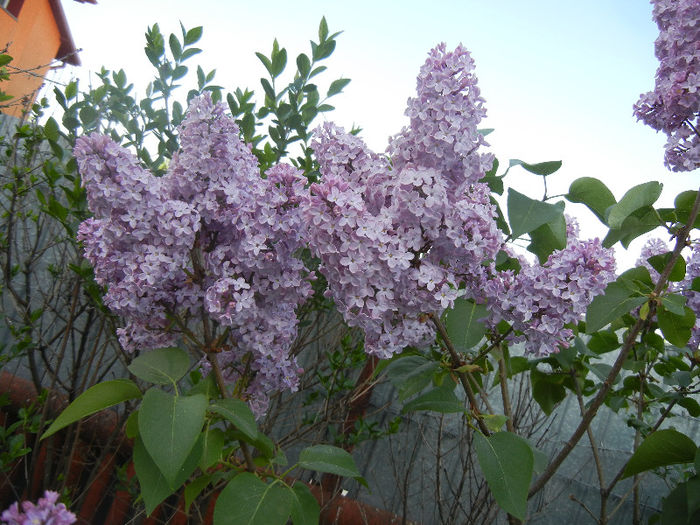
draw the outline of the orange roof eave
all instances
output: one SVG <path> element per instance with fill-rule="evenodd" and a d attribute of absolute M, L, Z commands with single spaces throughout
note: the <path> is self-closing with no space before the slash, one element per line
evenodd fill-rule
<path fill-rule="evenodd" d="M 77 50 L 73 41 L 63 9 L 59 0 L 48 0 L 60 35 L 60 46 L 56 54 L 55 58 L 67 64 L 78 66 L 80 65 L 80 61 Z M 97 0 L 76 0 L 85 3 L 95 4 Z"/>

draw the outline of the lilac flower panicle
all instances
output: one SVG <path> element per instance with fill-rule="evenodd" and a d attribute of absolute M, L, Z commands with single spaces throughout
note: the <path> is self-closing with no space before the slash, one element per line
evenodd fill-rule
<path fill-rule="evenodd" d="M 691 171 L 700 166 L 700 137 L 698 130 L 700 107 L 700 0 L 652 0 L 653 7 L 653 18 L 661 31 L 655 43 L 655 53 L 660 63 L 656 74 L 654 91 L 642 94 L 634 107 L 634 112 L 638 119 L 655 129 L 664 132 L 669 137 L 666 146 L 665 162 L 668 168 L 674 171 Z"/>
<path fill-rule="evenodd" d="M 27 501 L 21 502 L 21 510 L 19 503 L 15 502 L 0 515 L 0 520 L 3 525 L 70 525 L 77 521 L 76 515 L 67 510 L 66 506 L 62 503 L 57 503 L 59 495 L 57 492 L 49 491 L 45 491 L 43 497 L 38 500 L 37 504 Z"/>
<path fill-rule="evenodd" d="M 372 153 L 360 139 L 331 124 L 326 124 L 315 132 L 313 146 L 321 169 L 322 180 L 311 187 L 311 192 L 302 205 L 310 248 L 322 261 L 320 269 L 329 283 L 329 294 L 348 323 L 365 331 L 365 350 L 384 359 L 407 346 L 427 344 L 433 338 L 433 330 L 422 318 L 424 312 L 442 313 L 460 296 L 474 297 L 485 260 L 493 259 L 504 242 L 495 222 L 495 209 L 490 203 L 488 186 L 478 182 L 493 160 L 475 151 L 485 142 L 475 128 L 484 113 L 469 54 L 461 46 L 449 53 L 442 44 L 431 52 L 418 78 L 418 98 L 409 100 L 410 125 L 391 141 L 388 151 L 391 159 Z"/>
<path fill-rule="evenodd" d="M 172 159 L 168 173 L 160 179 L 143 169 L 132 155 L 103 136 L 80 138 L 75 152 L 95 217 L 82 223 L 79 232 L 87 257 L 95 267 L 97 282 L 108 287 L 105 304 L 126 321 L 118 333 L 123 347 L 130 351 L 173 345 L 182 335 L 171 321 L 173 314 L 194 324 L 204 314 L 228 329 L 236 348 L 224 349 L 217 356 L 225 378 L 232 382 L 239 379 L 243 361 L 254 374 L 244 393 L 259 416 L 266 410 L 268 394 L 280 389 L 297 389 L 300 370 L 293 357 L 287 355 L 296 335 L 297 320 L 295 310 L 313 291 L 309 282 L 314 277 L 293 254 L 303 245 L 301 216 L 298 205 L 304 194 L 305 179 L 297 169 L 283 163 L 268 170 L 265 178 L 261 177 L 256 158 L 239 136 L 239 129 L 221 104 L 213 104 L 208 95 L 193 100 L 179 131 L 181 147 Z"/>
<path fill-rule="evenodd" d="M 491 316 L 488 320 L 492 326 L 504 319 L 512 324 L 514 332 L 510 337 L 511 342 L 524 342 L 526 352 L 541 356 L 546 356 L 568 346 L 573 333 L 566 325 L 570 323 L 577 323 L 584 315 L 594 297 L 603 293 L 608 283 L 615 279 L 615 263 L 613 251 L 603 247 L 598 239 L 582 241 L 570 235 L 566 248 L 552 253 L 544 265 L 530 264 L 520 258 L 521 270 L 516 276 L 512 271 L 495 272 L 482 284 Z"/>
<path fill-rule="evenodd" d="M 460 44 L 454 51 L 448 52 L 444 43 L 430 51 L 428 59 L 422 67 L 417 79 L 417 97 L 409 99 L 406 114 L 411 123 L 391 140 L 388 149 L 396 169 L 411 165 L 433 168 L 441 172 L 450 186 L 460 187 L 464 183 L 477 182 L 491 168 L 494 158 L 490 153 L 478 153 L 479 147 L 487 145 L 483 135 L 478 130 L 478 124 L 487 115 L 474 72 L 474 62 L 469 52 Z"/>

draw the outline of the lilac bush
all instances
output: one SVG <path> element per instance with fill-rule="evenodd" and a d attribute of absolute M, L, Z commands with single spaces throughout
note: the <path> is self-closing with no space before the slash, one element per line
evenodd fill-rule
<path fill-rule="evenodd" d="M 0 517 L 3 525 L 70 525 L 77 521 L 76 515 L 67 510 L 66 506 L 62 503 L 57 503 L 60 494 L 56 492 L 46 490 L 42 498 L 35 504 L 29 501 L 25 501 L 21 502 L 21 511 L 19 502 L 13 503 L 9 508 L 4 511 Z"/>
<path fill-rule="evenodd" d="M 109 287 L 104 303 L 127 322 L 118 334 L 126 350 L 172 345 L 180 338 L 193 338 L 187 322 L 206 316 L 226 335 L 204 334 L 198 346 L 215 352 L 228 380 L 235 383 L 245 369 L 253 375 L 244 392 L 259 414 L 265 412 L 266 391 L 296 388 L 299 368 L 287 352 L 296 334 L 296 308 L 312 291 L 308 281 L 314 277 L 293 254 L 306 243 L 321 260 L 321 270 L 330 285 L 327 291 L 349 324 L 364 329 L 366 352 L 386 358 L 410 345 L 427 345 L 435 334 L 421 314 L 442 314 L 459 297 L 481 300 L 485 289 L 494 318 L 513 321 L 518 340 L 527 339 L 527 350 L 541 355 L 556 351 L 572 333 L 563 326 L 576 321 L 614 275 L 613 256 L 596 241 L 572 241 L 566 249 L 552 255 L 546 265 L 527 265 L 519 275 L 496 273 L 488 264 L 505 245 L 487 185 L 482 180 L 494 157 L 478 150 L 487 144 L 477 127 L 485 113 L 469 53 L 461 46 L 449 53 L 443 44 L 432 50 L 417 80 L 417 97 L 408 100 L 409 125 L 390 141 L 387 157 L 374 153 L 358 138 L 329 123 L 317 131 L 313 144 L 322 174 L 321 181 L 304 190 L 304 179 L 289 165 L 277 164 L 261 179 L 255 157 L 239 137 L 237 125 L 206 97 L 194 100 L 180 131 L 181 147 L 172 160 L 167 176 L 158 179 L 140 167 L 134 157 L 104 137 L 80 138 L 75 151 L 95 218 L 84 222 L 79 232 L 99 283 Z"/>
<path fill-rule="evenodd" d="M 691 171 L 700 166 L 700 137 L 698 130 L 700 107 L 700 97 L 696 96 L 700 88 L 700 26 L 697 22 L 700 17 L 700 4 L 695 0 L 654 0 L 653 18 L 661 30 L 655 44 L 655 53 L 660 62 L 656 75 L 654 91 L 642 94 L 634 107 L 635 116 L 646 124 L 659 131 L 663 131 L 669 137 L 666 146 L 665 162 L 668 168 L 674 171 Z"/>

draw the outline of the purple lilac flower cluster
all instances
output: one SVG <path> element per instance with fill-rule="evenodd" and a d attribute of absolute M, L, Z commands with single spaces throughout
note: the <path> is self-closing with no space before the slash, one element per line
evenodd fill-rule
<path fill-rule="evenodd" d="M 242 392 L 258 415 L 266 411 L 268 394 L 279 389 L 297 389 L 299 368 L 288 352 L 297 332 L 296 308 L 311 294 L 310 275 L 293 253 L 302 246 L 299 206 L 304 190 L 304 177 L 290 165 L 276 165 L 261 178 L 256 158 L 239 137 L 238 127 L 221 104 L 214 105 L 208 95 L 193 100 L 180 130 L 181 150 L 173 157 L 168 174 L 159 179 L 140 167 L 135 157 L 105 137 L 93 136 L 79 139 L 75 151 L 94 217 L 81 225 L 79 237 L 84 242 L 86 257 L 93 263 L 98 282 L 109 287 L 104 303 L 127 321 L 119 336 L 125 350 L 147 349 L 175 343 L 187 331 L 187 322 L 201 327 L 202 315 L 213 321 L 204 337 L 206 344 L 213 344 L 225 330 L 232 344 L 206 350 L 216 351 L 225 379 L 234 382 L 245 372 L 254 376 Z"/>
<path fill-rule="evenodd" d="M 439 313 L 452 306 L 457 296 L 474 294 L 466 285 L 477 280 L 483 269 L 480 263 L 494 257 L 504 242 L 494 220 L 495 211 L 489 200 L 488 187 L 479 181 L 492 159 L 475 151 L 484 142 L 476 128 L 484 113 L 472 69 L 473 63 L 467 51 L 461 46 L 449 53 L 442 44 L 432 51 L 418 78 L 418 98 L 409 100 L 407 113 L 412 123 L 389 144 L 389 158 L 372 153 L 361 140 L 328 123 L 317 131 L 313 146 L 323 174 L 321 182 L 313 185 L 303 208 L 308 227 L 310 249 L 323 261 L 320 270 L 329 281 L 329 292 L 348 323 L 365 330 L 365 350 L 384 359 L 408 345 L 424 344 L 432 338 L 432 328 L 420 317 L 423 312 Z"/>
<path fill-rule="evenodd" d="M 463 185 L 476 182 L 492 167 L 494 156 L 488 153 L 477 153 L 478 147 L 488 145 L 476 126 L 487 115 L 474 72 L 474 62 L 469 52 L 461 44 L 452 52 L 446 52 L 446 45 L 442 43 L 429 52 L 428 58 L 420 70 L 417 80 L 417 97 L 409 99 L 406 114 L 411 123 L 390 141 L 388 152 L 397 171 L 407 166 L 417 166 L 434 169 L 440 172 L 452 190 L 463 191 Z"/>
<path fill-rule="evenodd" d="M 66 506 L 62 503 L 57 503 L 59 495 L 57 492 L 49 491 L 45 491 L 44 496 L 38 500 L 37 504 L 27 501 L 21 502 L 21 511 L 19 505 L 16 501 L 6 510 L 0 515 L 0 520 L 3 525 L 70 525 L 77 521 L 76 516 L 71 512 L 67 510 Z"/>
<path fill-rule="evenodd" d="M 84 244 L 86 258 L 93 264 L 97 283 L 109 287 L 104 299 L 105 305 L 126 320 L 126 326 L 118 331 L 122 346 L 128 351 L 143 348 L 165 347 L 175 342 L 177 334 L 164 330 L 169 323 L 167 313 L 176 309 L 179 296 L 192 289 L 185 272 L 200 224 L 199 214 L 190 204 L 167 198 L 162 178 L 157 178 L 140 166 L 136 158 L 107 137 L 96 135 L 77 139 L 74 151 L 87 193 L 88 205 L 94 216 L 80 224 L 78 237 Z"/>
<path fill-rule="evenodd" d="M 494 325 L 503 319 L 511 323 L 514 331 L 510 339 L 514 342 L 524 342 L 526 352 L 542 356 L 558 352 L 560 347 L 568 347 L 573 332 L 565 324 L 578 322 L 584 314 L 592 299 L 603 292 L 608 283 L 615 279 L 615 261 L 613 251 L 603 247 L 598 239 L 582 241 L 571 235 L 566 248 L 552 253 L 544 265 L 529 264 L 521 258 L 521 270 L 517 275 L 511 271 L 495 272 L 483 285 L 484 294 L 487 298 L 491 316 L 488 321 Z M 572 233 L 576 233 L 577 227 L 573 224 L 567 228 Z"/>
<path fill-rule="evenodd" d="M 655 44 L 655 53 L 660 62 L 656 75 L 654 91 L 643 94 L 634 107 L 635 116 L 646 124 L 667 134 L 665 162 L 668 168 L 674 171 L 689 171 L 700 167 L 700 136 L 698 127 L 700 111 L 700 0 L 653 0 L 653 17 L 661 32 Z"/>

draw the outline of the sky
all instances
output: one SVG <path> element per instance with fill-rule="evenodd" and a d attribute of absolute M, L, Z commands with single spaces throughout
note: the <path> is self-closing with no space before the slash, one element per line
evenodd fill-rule
<path fill-rule="evenodd" d="M 665 184 L 659 204 L 671 206 L 676 193 L 698 187 L 698 172 L 681 174 L 668 172 L 663 165 L 664 136 L 636 121 L 631 110 L 640 93 L 653 89 L 657 61 L 652 48 L 659 31 L 651 18 L 652 5 L 642 0 L 496 0 L 370 1 L 338 2 L 305 0 L 249 2 L 214 0 L 98 0 L 97 6 L 64 0 L 63 4 L 75 44 L 81 50 L 82 68 L 67 68 L 58 75 L 60 81 L 76 76 L 89 83 L 89 71 L 124 69 L 137 94 L 143 95 L 151 74 L 151 66 L 143 52 L 146 28 L 157 21 L 163 34 L 180 33 L 180 21 L 187 28 L 203 25 L 202 52 L 189 62 L 217 72 L 215 82 L 231 92 L 237 87 L 261 90 L 259 80 L 266 72 L 254 53 L 259 50 L 269 55 L 274 37 L 290 56 L 287 74 L 293 75 L 294 58 L 301 52 L 309 53 L 309 39 L 316 39 L 319 20 L 325 15 L 331 32 L 341 31 L 334 54 L 327 62 L 326 83 L 340 77 L 353 79 L 343 92 L 330 101 L 337 109 L 324 117 L 348 129 L 354 124 L 363 128 L 362 137 L 376 152 L 385 150 L 388 138 L 408 122 L 403 114 L 407 99 L 415 93 L 415 78 L 430 49 L 442 41 L 451 49 L 461 42 L 472 54 L 488 114 L 480 127 L 496 129 L 486 139 L 503 166 L 512 157 L 532 163 L 553 160 L 563 160 L 563 169 L 548 178 L 548 195 L 565 194 L 572 180 L 589 175 L 605 182 L 618 199 L 633 185 L 657 179 Z M 543 195 L 542 180 L 517 168 L 511 171 L 504 182 L 535 199 Z M 595 217 L 582 206 L 567 204 L 567 212 L 578 218 L 583 236 L 601 236 L 605 233 Z M 627 254 L 617 251 L 621 266 L 633 264 L 643 241 L 636 241 Z"/>

